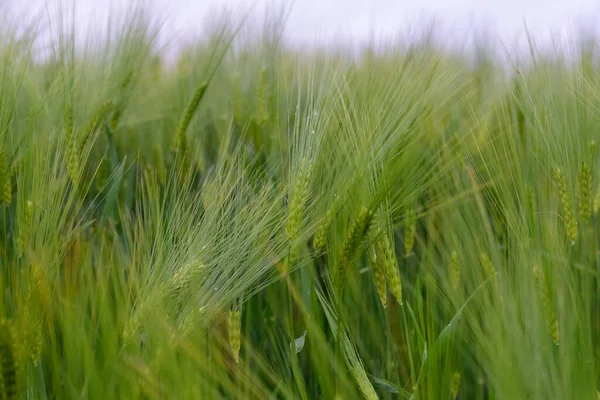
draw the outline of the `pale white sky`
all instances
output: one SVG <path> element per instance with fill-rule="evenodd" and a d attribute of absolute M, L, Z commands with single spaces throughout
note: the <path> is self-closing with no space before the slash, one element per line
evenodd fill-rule
<path fill-rule="evenodd" d="M 255 15 L 261 16 L 283 4 L 292 4 L 286 26 L 286 38 L 293 43 L 310 44 L 314 41 L 349 40 L 359 41 L 368 39 L 369 34 L 390 36 L 400 32 L 417 32 L 423 21 L 431 21 L 435 16 L 436 26 L 441 27 L 441 40 L 451 43 L 463 43 L 465 36 L 484 29 L 507 43 L 516 40 L 524 44 L 524 20 L 531 33 L 540 41 L 548 40 L 551 32 L 566 35 L 571 28 L 595 26 L 600 19 L 600 0 L 370 0 L 281 0 L 147 0 L 156 16 L 165 17 L 164 33 L 165 37 L 189 38 L 200 34 L 212 11 L 226 6 L 234 16 L 254 4 Z M 8 0 L 14 11 L 24 18 L 30 18 L 47 5 L 56 13 L 58 3 L 69 4 L 76 3 L 79 27 L 88 30 L 106 22 L 112 5 L 113 14 L 119 14 L 128 6 L 134 4 L 134 0 Z"/>

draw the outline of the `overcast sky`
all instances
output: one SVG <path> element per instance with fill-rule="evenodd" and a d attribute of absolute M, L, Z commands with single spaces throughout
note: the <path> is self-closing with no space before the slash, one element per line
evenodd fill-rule
<path fill-rule="evenodd" d="M 292 43 L 310 44 L 314 41 L 349 40 L 357 41 L 366 40 L 370 34 L 377 36 L 418 31 L 423 21 L 431 21 L 433 17 L 444 33 L 443 39 L 451 43 L 461 43 L 467 34 L 483 30 L 506 42 L 524 42 L 524 22 L 538 41 L 547 41 L 552 32 L 563 36 L 576 27 L 590 27 L 600 20 L 600 0 L 385 0 L 297 0 L 284 2 L 291 6 L 286 26 L 286 38 Z M 166 17 L 164 36 L 189 38 L 200 33 L 211 12 L 225 6 L 233 13 L 239 13 L 253 3 L 256 15 L 263 15 L 265 9 L 272 10 L 283 4 L 281 0 L 184 0 L 147 0 L 156 16 Z M 78 22 L 83 30 L 90 29 L 106 21 L 110 12 L 118 14 L 135 0 L 75 0 L 78 12 Z M 52 11 L 60 1 L 64 4 L 70 0 L 7 0 L 22 18 L 30 18 L 50 3 Z"/>

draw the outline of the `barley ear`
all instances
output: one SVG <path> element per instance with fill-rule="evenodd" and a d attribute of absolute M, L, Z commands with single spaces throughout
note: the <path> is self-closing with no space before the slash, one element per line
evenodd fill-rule
<path fill-rule="evenodd" d="M 482 265 L 483 271 L 486 279 L 493 275 L 496 271 L 492 262 L 489 256 L 486 252 L 481 252 L 479 257 L 481 265 Z"/>
<path fill-rule="evenodd" d="M 401 278 L 392 242 L 387 234 L 383 234 L 378 243 L 379 249 L 383 259 L 384 272 L 391 289 L 392 293 L 396 299 L 397 302 L 401 305 L 403 304 L 403 300 Z"/>
<path fill-rule="evenodd" d="M 539 295 L 542 301 L 543 310 L 546 324 L 550 335 L 555 343 L 555 344 L 559 345 L 559 328 L 551 295 L 543 272 L 537 265 L 533 265 L 533 273 Z"/>
<path fill-rule="evenodd" d="M 110 127 L 113 131 L 116 130 L 121 120 L 122 116 L 127 104 L 127 96 L 128 98 L 127 89 L 131 84 L 133 80 L 134 71 L 130 69 L 127 74 L 124 78 L 120 85 L 120 90 L 123 95 L 121 99 L 117 103 L 114 107 L 113 115 L 110 121 Z"/>
<path fill-rule="evenodd" d="M 364 368 L 362 361 L 359 356 L 356 349 L 345 330 L 341 332 L 341 343 L 344 354 L 344 357 L 349 370 L 365 400 L 378 400 L 379 398 Z"/>
<path fill-rule="evenodd" d="M 387 302 L 387 284 L 386 280 L 382 254 L 379 253 L 379 250 L 376 245 L 372 245 L 369 252 L 371 269 L 373 273 L 374 281 L 377 293 L 383 308 L 386 308 Z"/>
<path fill-rule="evenodd" d="M 582 162 L 580 166 L 579 177 L 579 190 L 578 194 L 579 200 L 579 214 L 581 218 L 584 223 L 588 221 L 591 216 L 592 184 L 592 176 L 591 171 L 589 166 L 586 162 Z"/>
<path fill-rule="evenodd" d="M 42 348 L 44 336 L 43 335 L 43 330 L 42 321 L 39 317 L 33 321 L 33 329 L 31 333 L 30 340 L 30 357 L 32 362 L 34 366 L 37 366 L 41 355 Z"/>
<path fill-rule="evenodd" d="M 197 88 L 184 113 L 181 118 L 176 132 L 173 139 L 173 150 L 178 158 L 180 171 L 180 182 L 185 182 L 191 169 L 191 161 L 187 153 L 188 149 L 188 146 L 186 133 L 190 123 L 200 103 L 206 92 L 208 84 L 204 82 Z"/>
<path fill-rule="evenodd" d="M 357 218 L 351 227 L 341 248 L 339 260 L 336 266 L 334 266 L 331 276 L 332 282 L 337 292 L 341 293 L 345 284 L 350 266 L 358 249 L 369 229 L 373 218 L 373 213 L 365 207 L 363 207 Z"/>
<path fill-rule="evenodd" d="M 20 325 L 21 335 L 24 338 L 23 343 L 23 347 L 27 349 L 28 354 L 21 354 L 20 361 L 24 361 L 25 356 L 29 356 L 34 366 L 37 365 L 39 358 L 41 354 L 43 338 L 43 310 L 41 306 L 42 297 L 40 292 L 39 285 L 33 277 L 33 267 L 32 269 L 26 295 L 24 301 L 24 309 Z"/>
<path fill-rule="evenodd" d="M 208 84 L 204 82 L 197 88 L 184 113 L 181 118 L 176 132 L 174 138 L 174 150 L 177 151 L 179 150 L 183 143 L 185 135 L 195 112 L 200 102 L 204 96 L 206 92 Z"/>
<path fill-rule="evenodd" d="M 227 326 L 228 338 L 231 351 L 234 359 L 237 364 L 239 361 L 239 355 L 241 344 L 241 311 L 240 306 L 237 304 L 230 308 L 229 313 L 228 311 Z"/>
<path fill-rule="evenodd" d="M 303 216 L 305 205 L 308 195 L 308 189 L 310 180 L 312 173 L 312 161 L 308 160 L 304 157 L 300 168 L 289 205 L 289 213 L 285 228 L 286 234 L 291 245 L 298 236 Z M 290 264 L 292 263 L 298 252 L 299 248 L 293 246 L 290 253 Z"/>
<path fill-rule="evenodd" d="M 106 118 L 108 114 L 113 107 L 114 106 L 112 101 L 108 100 L 103 103 L 99 108 L 84 130 L 84 136 L 79 143 L 78 153 L 81 154 L 83 153 L 85 145 L 91 136 L 96 130 L 99 126 Z"/>
<path fill-rule="evenodd" d="M 461 375 L 459 372 L 455 372 L 453 375 L 451 382 L 450 389 L 451 398 L 454 400 L 458 397 L 458 394 L 460 389 L 461 379 Z"/>
<path fill-rule="evenodd" d="M 79 178 L 79 155 L 78 151 L 79 147 L 77 137 L 74 133 L 69 137 L 69 141 L 67 145 L 67 171 L 70 178 L 73 183 L 77 185 Z"/>
<path fill-rule="evenodd" d="M 319 253 L 325 249 L 326 245 L 326 240 L 327 232 L 332 221 L 333 217 L 333 210 L 330 208 L 327 212 L 324 218 L 323 218 L 314 235 L 313 242 L 313 248 L 315 253 Z"/>
<path fill-rule="evenodd" d="M 298 235 L 308 191 L 308 187 L 312 171 L 312 161 L 308 160 L 305 157 L 302 161 L 296 182 L 293 191 L 289 205 L 289 213 L 286 225 L 286 235 L 290 241 L 295 239 Z"/>
<path fill-rule="evenodd" d="M 263 126 L 265 125 L 269 118 L 267 107 L 268 93 L 267 95 L 268 85 L 268 78 L 267 69 L 263 68 L 261 72 L 258 91 L 258 112 L 257 121 L 258 125 Z"/>
<path fill-rule="evenodd" d="M 572 213 L 570 201 L 568 193 L 567 185 L 563 174 L 560 168 L 556 167 L 554 171 L 554 179 L 558 190 L 562 208 L 563 216 L 566 226 L 568 239 L 573 246 L 576 240 L 577 234 L 577 223 L 574 218 Z"/>

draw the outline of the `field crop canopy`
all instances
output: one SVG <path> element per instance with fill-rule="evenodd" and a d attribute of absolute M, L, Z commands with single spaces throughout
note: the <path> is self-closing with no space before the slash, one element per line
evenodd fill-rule
<path fill-rule="evenodd" d="M 73 10 L 66 6 L 43 14 L 33 23 L 5 16 L 0 26 L 0 393 L 2 399 L 589 399 L 598 398 L 600 342 L 600 155 L 600 65 L 595 37 L 574 37 L 568 46 L 541 50 L 532 38 L 526 55 L 499 52 L 493 41 L 462 50 L 444 47 L 425 29 L 420 41 L 375 41 L 362 46 L 324 45 L 296 48 L 284 40 L 286 8 L 272 12 L 258 25 L 252 12 L 214 19 L 202 36 L 188 41 L 164 41 L 165 22 L 147 7 L 135 6 L 108 17 L 102 33 L 82 33 Z"/>

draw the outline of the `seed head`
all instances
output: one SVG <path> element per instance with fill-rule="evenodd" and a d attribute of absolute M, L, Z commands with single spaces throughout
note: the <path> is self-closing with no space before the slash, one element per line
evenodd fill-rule
<path fill-rule="evenodd" d="M 286 225 L 286 235 L 291 242 L 297 238 L 301 224 L 305 205 L 307 198 L 309 184 L 312 172 L 312 161 L 308 160 L 305 157 L 302 161 L 289 206 L 289 213 Z"/>
<path fill-rule="evenodd" d="M 400 272 L 398 266 L 392 242 L 388 235 L 382 234 L 377 244 L 379 253 L 381 256 L 384 272 L 393 294 L 399 304 L 402 305 L 403 303 L 402 289 Z"/>
<path fill-rule="evenodd" d="M 480 255 L 480 260 L 483 270 L 486 279 L 493 275 L 496 271 L 492 262 L 489 256 L 486 252 L 481 252 Z"/>
<path fill-rule="evenodd" d="M 363 207 L 357 218 L 351 227 L 341 248 L 339 261 L 336 268 L 333 269 L 332 274 L 332 279 L 334 286 L 339 293 L 343 288 L 347 278 L 347 274 L 351 264 L 361 244 L 371 225 L 373 217 L 373 213 L 366 208 Z"/>
<path fill-rule="evenodd" d="M 320 225 L 315 233 L 313 240 L 313 248 L 315 253 L 319 253 L 325 249 L 326 243 L 326 237 L 328 229 L 332 221 L 333 217 L 333 211 L 331 207 L 327 212 Z"/>
<path fill-rule="evenodd" d="M 579 214 L 584 223 L 588 221 L 591 216 L 592 186 L 592 176 L 591 171 L 589 166 L 586 162 L 582 162 L 580 167 L 579 176 Z"/>
<path fill-rule="evenodd" d="M 258 125 L 262 126 L 269 120 L 269 115 L 267 110 L 267 106 L 268 94 L 267 95 L 268 87 L 268 78 L 267 69 L 263 68 L 260 78 L 258 94 L 258 112 L 257 121 Z"/>
<path fill-rule="evenodd" d="M 240 362 L 239 361 L 239 355 L 241 344 L 241 311 L 238 305 L 234 305 L 228 312 L 227 327 L 229 343 L 232 354 L 236 363 Z"/>
<path fill-rule="evenodd" d="M 369 253 L 371 269 L 373 273 L 374 281 L 377 293 L 383 308 L 385 308 L 387 304 L 387 286 L 383 256 L 380 252 L 377 243 L 371 246 Z"/>
<path fill-rule="evenodd" d="M 461 375 L 459 372 L 455 372 L 452 378 L 450 389 L 450 393 L 453 400 L 457 398 L 459 390 L 460 390 L 461 379 Z"/>
<path fill-rule="evenodd" d="M 549 334 L 557 346 L 559 343 L 559 330 L 558 323 L 555 312 L 554 305 L 543 271 L 535 264 L 532 269 L 538 292 L 538 294 L 542 301 L 545 320 Z"/>
<path fill-rule="evenodd" d="M 576 240 L 577 234 L 577 223 L 574 218 L 572 213 L 570 201 L 568 193 L 567 186 L 564 176 L 560 168 L 556 167 L 554 171 L 554 179 L 558 190 L 562 208 L 564 221 L 565 221 L 567 232 L 567 236 L 571 244 L 574 245 Z"/>

